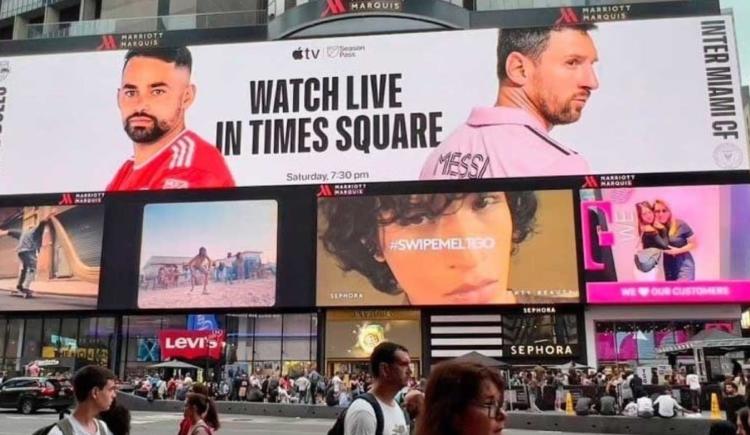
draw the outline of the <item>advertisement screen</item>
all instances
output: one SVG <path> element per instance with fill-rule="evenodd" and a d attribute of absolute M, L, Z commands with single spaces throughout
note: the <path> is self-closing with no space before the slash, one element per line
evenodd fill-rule
<path fill-rule="evenodd" d="M 750 235 L 743 230 L 750 212 L 750 185 L 729 185 L 725 186 L 692 186 L 619 188 L 581 191 L 581 206 L 584 264 L 586 271 L 588 303 L 605 304 L 740 302 L 750 300 Z"/>
<path fill-rule="evenodd" d="M 318 198 L 317 301 L 318 306 L 466 305 L 577 302 L 579 294 L 576 262 L 572 196 L 570 191 L 523 191 L 449 194 L 418 194 Z"/>
<path fill-rule="evenodd" d="M 0 103 L 3 110 L 0 156 L 0 195 L 68 191 L 107 191 L 358 182 L 412 181 L 417 179 L 525 177 L 608 173 L 714 171 L 748 168 L 746 132 L 743 117 L 732 17 L 717 16 L 616 22 L 549 28 L 431 32 L 148 49 L 1 57 Z M 34 156 L 34 171 L 28 171 L 28 156 Z"/>
<path fill-rule="evenodd" d="M 183 308 L 232 307 L 266 307 L 275 305 L 276 294 L 277 203 L 273 200 L 238 201 L 149 204 L 144 207 L 138 299 L 138 308 L 175 308 L 176 300 Z"/>
<path fill-rule="evenodd" d="M 0 301 L 0 311 L 79 310 L 95 309 L 98 299 L 104 216 L 104 207 L 100 205 L 42 205 L 21 207 L 0 207 Z"/>

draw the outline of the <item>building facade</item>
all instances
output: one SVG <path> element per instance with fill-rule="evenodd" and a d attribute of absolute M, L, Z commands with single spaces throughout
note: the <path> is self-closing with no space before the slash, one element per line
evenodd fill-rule
<path fill-rule="evenodd" d="M 337 303 L 320 303 L 321 252 L 316 216 L 325 198 L 359 196 L 368 186 L 345 185 L 368 172 L 341 171 L 342 186 L 312 178 L 299 189 L 238 184 L 239 189 L 228 191 L 115 194 L 104 200 L 106 207 L 73 207 L 68 193 L 45 197 L 38 206 L 22 206 L 37 199 L 17 194 L 0 197 L 0 229 L 30 228 L 51 215 L 55 219 L 42 238 L 34 290 L 59 299 L 56 310 L 41 304 L 39 309 L 4 313 L 0 319 L 0 368 L 18 375 L 33 361 L 50 371 L 74 370 L 90 363 L 108 366 L 124 380 L 145 376 L 154 364 L 178 358 L 196 365 L 199 379 L 216 379 L 242 371 L 295 376 L 314 367 L 327 374 L 365 372 L 370 351 L 383 340 L 397 341 L 411 350 L 414 374 L 421 377 L 440 361 L 474 352 L 506 362 L 516 369 L 578 361 L 595 368 L 607 366 L 654 367 L 666 365 L 694 366 L 697 361 L 683 357 L 672 359 L 657 352 L 658 347 L 686 342 L 704 330 L 719 330 L 739 337 L 749 322 L 741 323 L 740 301 L 717 299 L 708 304 L 687 300 L 635 304 L 624 298 L 592 300 L 594 281 L 606 290 L 633 275 L 633 249 L 616 252 L 601 236 L 608 224 L 623 226 L 628 243 L 638 238 L 631 189 L 642 177 L 647 188 L 664 184 L 749 184 L 746 171 L 739 171 L 737 148 L 723 143 L 702 160 L 716 160 L 716 172 L 698 180 L 672 174 L 641 177 L 626 172 L 614 180 L 590 175 L 493 184 L 466 195 L 481 198 L 471 211 L 485 210 L 487 192 L 525 192 L 514 206 L 533 195 L 534 213 L 527 219 L 545 231 L 530 231 L 528 244 L 511 224 L 505 254 L 522 244 L 534 261 L 507 258 L 519 277 L 506 277 L 505 293 L 514 293 L 510 304 L 441 303 L 408 305 L 409 294 L 373 288 L 377 302 L 357 304 L 362 295 L 344 288 L 330 292 Z M 569 20 L 576 25 L 585 8 L 599 8 L 610 22 L 612 8 L 649 5 L 647 1 L 565 0 L 495 0 L 408 2 L 414 9 L 429 3 L 434 16 L 419 18 L 416 9 L 404 14 L 328 16 L 327 2 L 290 1 L 110 0 L 0 0 L 0 38 L 21 57 L 35 50 L 65 52 L 64 45 L 87 41 L 78 51 L 126 49 L 115 36 L 144 37 L 158 33 L 159 45 L 214 43 L 280 40 L 285 61 L 303 63 L 322 77 L 332 73 L 319 65 L 324 59 L 344 62 L 364 51 L 365 44 L 348 46 L 321 42 L 319 48 L 304 46 L 293 38 L 361 33 L 457 29 L 494 27 L 493 23 L 527 23 L 538 13 L 548 26 Z M 246 307 L 232 303 L 239 290 L 217 304 L 191 305 L 195 275 L 206 272 L 192 262 L 203 240 L 183 252 L 149 252 L 141 236 L 144 211 L 152 203 L 270 200 L 279 222 L 273 249 L 245 246 L 223 250 L 204 278 L 216 293 L 230 289 L 229 269 L 237 281 L 251 289 Z M 719 249 L 730 238 L 727 222 L 737 225 L 745 209 L 735 205 L 747 196 L 743 189 L 725 192 L 718 188 L 702 193 L 722 213 L 711 214 L 702 228 L 713 228 L 719 236 L 709 245 Z M 9 295 L 20 272 L 17 244 L 0 237 L 0 280 L 11 304 L 21 304 Z M 226 138 L 236 139 L 245 121 L 216 121 L 216 146 L 226 157 L 234 152 Z M 746 276 L 741 260 L 703 266 L 724 281 Z M 440 157 L 448 171 L 477 163 L 454 153 Z M 390 104 L 400 108 L 399 72 L 383 76 L 391 87 Z M 427 216 L 401 216 L 399 226 L 428 226 L 435 217 L 420 209 Z M 412 186 L 370 183 L 392 196 L 409 196 Z M 719 374 L 741 352 L 710 360 L 711 374 Z M 260 278 L 277 287 L 271 303 L 258 298 Z M 412 138 L 427 137 L 419 112 L 412 113 Z M 145 306 L 139 298 L 148 292 L 166 295 L 161 306 Z M 376 277 L 363 273 L 346 284 L 375 287 Z M 386 263 L 385 255 L 367 244 L 364 235 L 354 243 L 366 246 L 376 263 Z M 222 222 L 205 219 L 199 235 L 220 232 Z M 595 191 L 609 183 L 627 188 L 606 197 Z M 451 195 L 469 190 L 464 179 L 448 186 Z M 438 264 L 436 259 L 411 264 L 425 273 Z M 494 51 L 485 64 L 495 90 Z M 579 206 L 587 201 L 601 208 L 593 218 Z M 568 155 L 566 149 L 537 131 L 544 143 Z M 207 38 L 210 31 L 235 30 L 231 37 Z M 10 66 L 0 63 L 0 83 L 20 62 Z M 330 276 L 357 269 L 335 266 L 331 255 Z M 357 132 L 370 122 L 360 117 L 348 124 Z M 623 207 L 611 222 L 604 216 L 612 205 Z M 587 258 L 584 246 L 598 238 L 595 254 Z M 568 251 L 546 250 L 545 236 Z M 372 76 L 361 83 L 374 83 L 373 99 L 378 100 L 378 77 Z M 435 194 L 424 182 L 412 195 Z M 643 9 L 644 19 L 670 19 Z M 492 34 L 485 45 L 495 51 L 498 35 Z M 744 258 L 734 246 L 725 257 Z M 241 266 L 232 259 L 235 251 L 246 259 Z M 293 154 L 285 141 L 277 154 Z M 400 158 L 386 157 L 378 162 L 386 166 Z M 171 164 L 187 158 L 184 148 Z M 538 267 L 544 257 L 551 260 L 545 270 Z M 722 286 L 703 277 L 711 289 Z M 679 12 L 680 1 L 666 2 Z M 699 12 L 682 13 L 698 21 Z M 460 92 L 451 89 L 446 95 L 455 99 Z M 586 229 L 581 219 L 597 221 Z M 266 256 L 279 247 L 278 259 Z M 6 88 L 0 86 L 0 97 L 5 102 Z M 643 288 L 631 283 L 634 296 Z M 195 69 L 206 74 L 206 62 Z M 252 272 L 264 264 L 262 275 Z M 309 81 L 311 90 L 321 82 Z"/>

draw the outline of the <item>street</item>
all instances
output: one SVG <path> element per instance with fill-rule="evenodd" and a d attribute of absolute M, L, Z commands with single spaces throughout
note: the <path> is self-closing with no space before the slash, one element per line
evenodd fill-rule
<path fill-rule="evenodd" d="M 324 419 L 308 419 L 256 416 L 246 416 L 233 414 L 220 416 L 221 427 L 220 434 L 240 434 L 261 435 L 265 434 L 284 435 L 325 435 L 335 421 Z M 0 411 L 0 435 L 9 435 L 30 434 L 37 429 L 57 421 L 58 416 L 55 412 L 41 411 L 34 415 L 25 416 L 13 411 Z M 131 434 L 168 435 L 175 435 L 182 415 L 174 413 L 132 412 Z M 546 432 L 505 429 L 502 434 L 509 435 L 575 435 L 571 433 L 559 432 Z"/>

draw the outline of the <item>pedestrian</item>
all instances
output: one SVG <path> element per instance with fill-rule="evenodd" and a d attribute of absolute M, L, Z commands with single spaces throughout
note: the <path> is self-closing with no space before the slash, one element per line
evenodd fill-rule
<path fill-rule="evenodd" d="M 653 401 L 647 396 L 642 396 L 637 398 L 636 402 L 637 408 L 637 416 L 643 418 L 652 418 L 654 415 Z"/>
<path fill-rule="evenodd" d="M 403 411 L 394 400 L 396 395 L 407 383 L 412 374 L 411 369 L 411 361 L 407 348 L 395 343 L 386 341 L 378 344 L 372 352 L 370 358 L 370 367 L 375 379 L 370 393 L 360 395 L 351 404 L 343 416 L 343 422 L 338 420 L 334 429 L 343 425 L 343 434 L 351 435 L 408 434 L 409 430 Z"/>
<path fill-rule="evenodd" d="M 692 410 L 698 412 L 701 410 L 700 398 L 701 394 L 701 387 L 700 380 L 699 376 L 693 371 L 692 367 L 685 378 L 685 381 L 689 387 L 690 391 L 691 407 Z"/>
<path fill-rule="evenodd" d="M 308 387 L 309 389 L 311 382 L 304 373 L 294 381 L 298 391 L 300 400 L 298 401 L 301 403 L 305 403 L 305 404 L 309 403 Z"/>
<path fill-rule="evenodd" d="M 745 406 L 746 406 L 745 397 L 739 394 L 737 386 L 733 381 L 724 385 L 724 408 L 726 412 L 726 418 L 729 422 L 736 423 L 737 419 L 737 411 Z"/>
<path fill-rule="evenodd" d="M 312 404 L 317 404 L 318 388 L 320 382 L 322 377 L 318 372 L 315 365 L 313 365 L 310 372 L 308 376 L 310 382 L 309 393 L 310 391 L 311 400 Z"/>
<path fill-rule="evenodd" d="M 412 389 L 404 396 L 404 409 L 409 419 L 408 424 L 410 428 L 410 435 L 414 435 L 416 432 L 416 424 L 422 412 L 424 401 L 424 393 L 417 389 Z"/>
<path fill-rule="evenodd" d="M 507 417 L 503 410 L 504 381 L 496 370 L 478 363 L 453 360 L 438 363 L 433 369 L 427 384 L 422 415 L 417 423 L 417 435 L 485 435 L 501 433 Z"/>
<path fill-rule="evenodd" d="M 218 416 L 214 402 L 204 394 L 194 393 L 190 393 L 187 398 L 184 409 L 184 416 L 191 424 L 187 435 L 211 435 L 220 428 Z"/>
<path fill-rule="evenodd" d="M 732 423 L 726 420 L 724 421 L 717 421 L 712 424 L 709 431 L 709 435 L 737 435 L 737 430 L 736 426 Z"/>
<path fill-rule="evenodd" d="M 51 435 L 65 435 L 69 434 L 80 435 L 113 435 L 106 423 L 97 418 L 101 412 L 107 411 L 111 406 L 116 394 L 115 377 L 111 371 L 100 366 L 88 365 L 77 371 L 73 378 L 72 383 L 77 405 L 71 415 L 56 423 L 46 434 Z"/>
<path fill-rule="evenodd" d="M 662 418 L 673 418 L 676 414 L 677 410 L 684 412 L 686 410 L 673 398 L 671 388 L 665 387 L 661 395 L 657 397 L 653 404 L 654 406 L 655 414 Z"/>
<path fill-rule="evenodd" d="M 118 404 L 115 399 L 108 410 L 104 411 L 99 414 L 99 419 L 105 423 L 113 435 L 129 435 L 130 431 L 131 416 L 129 410 L 123 406 Z"/>
<path fill-rule="evenodd" d="M 750 410 L 746 407 L 738 411 L 736 424 L 737 430 L 737 435 L 750 435 Z"/>

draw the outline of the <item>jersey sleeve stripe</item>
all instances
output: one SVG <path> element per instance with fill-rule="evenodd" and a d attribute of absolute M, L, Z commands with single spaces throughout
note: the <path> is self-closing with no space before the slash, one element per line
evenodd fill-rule
<path fill-rule="evenodd" d="M 193 161 L 195 150 L 196 145 L 194 140 L 188 136 L 184 136 L 184 140 L 187 144 L 187 154 L 185 160 L 185 167 L 191 167 Z"/>
<path fill-rule="evenodd" d="M 179 147 L 175 144 L 170 147 L 172 153 L 172 157 L 169 164 L 169 169 L 173 169 L 176 166 L 179 153 Z"/>
<path fill-rule="evenodd" d="M 526 128 L 541 139 L 565 155 L 571 155 L 572 151 L 566 149 L 560 145 L 556 143 L 549 138 L 541 134 L 533 128 L 527 125 Z"/>

